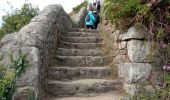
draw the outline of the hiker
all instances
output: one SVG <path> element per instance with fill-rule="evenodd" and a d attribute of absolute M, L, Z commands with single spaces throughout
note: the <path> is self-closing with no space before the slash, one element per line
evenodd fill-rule
<path fill-rule="evenodd" d="M 94 24 L 94 28 L 97 29 L 98 25 L 100 22 L 100 17 L 97 11 L 93 11 L 93 14 L 96 20 Z"/>
<path fill-rule="evenodd" d="M 86 17 L 85 20 L 86 28 L 89 29 L 94 29 L 94 24 L 96 21 L 95 17 L 94 16 L 92 11 L 89 11 L 89 12 Z"/>
<path fill-rule="evenodd" d="M 101 7 L 100 2 L 100 0 L 98 0 L 97 3 L 97 11 L 99 14 L 100 10 L 100 5 Z"/>
<path fill-rule="evenodd" d="M 93 7 L 92 5 L 93 11 L 95 11 L 97 10 L 96 5 L 96 3 L 93 3 Z"/>
<path fill-rule="evenodd" d="M 89 2 L 87 8 L 88 11 L 92 11 L 93 9 L 92 4 L 93 3 Z"/>

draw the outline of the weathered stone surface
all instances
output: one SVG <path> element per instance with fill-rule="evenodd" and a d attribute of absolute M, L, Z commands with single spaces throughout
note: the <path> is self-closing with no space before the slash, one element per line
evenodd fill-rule
<path fill-rule="evenodd" d="M 107 64 L 108 64 L 109 60 L 110 59 L 106 56 L 57 56 L 56 59 L 56 64 L 66 66 L 70 66 L 74 67 L 79 66 L 97 66 L 95 67 L 99 66 L 103 66 Z"/>
<path fill-rule="evenodd" d="M 92 33 L 86 32 L 68 32 L 64 33 L 64 36 L 69 36 L 76 37 L 80 36 L 81 37 L 100 37 L 100 34 L 98 33 L 94 33 L 90 32 Z"/>
<path fill-rule="evenodd" d="M 96 34 L 94 33 L 99 33 L 99 30 L 93 29 L 91 30 L 83 28 L 74 28 L 69 31 L 71 32 L 84 32 L 93 33 Z"/>
<path fill-rule="evenodd" d="M 67 42 L 76 43 L 101 43 L 102 42 L 102 38 L 100 37 L 61 37 L 60 39 L 63 41 Z"/>
<path fill-rule="evenodd" d="M 79 49 L 70 49 L 62 48 L 58 48 L 57 53 L 58 55 L 63 56 L 99 56 L 104 55 L 104 52 L 98 49 L 91 49 L 87 50 Z"/>
<path fill-rule="evenodd" d="M 32 98 L 37 99 L 38 97 L 37 93 L 38 94 L 36 91 L 38 90 L 35 90 L 35 87 L 21 87 L 23 88 L 18 88 L 16 91 L 16 92 L 13 96 L 12 100 L 28 100 L 28 98 Z"/>
<path fill-rule="evenodd" d="M 72 43 L 68 42 L 60 41 L 59 47 L 62 48 L 75 49 L 90 49 L 88 48 L 94 49 L 98 49 L 102 47 L 103 47 L 104 44 L 102 43 Z"/>
<path fill-rule="evenodd" d="M 37 88 L 42 86 L 40 86 L 41 82 L 44 77 L 45 76 L 40 74 L 44 73 L 45 69 L 49 66 L 50 62 L 54 57 L 56 52 L 57 47 L 58 37 L 63 33 L 71 29 L 73 25 L 73 23 L 71 19 L 68 14 L 64 11 L 61 5 L 50 5 L 45 8 L 39 15 L 32 19 L 30 23 L 22 28 L 19 32 L 10 34 L 5 36 L 1 41 L 0 44 L 0 54 L 3 55 L 3 59 L 0 63 L 6 64 L 6 65 L 10 64 L 10 57 L 11 53 L 16 59 L 19 55 L 19 50 L 21 50 L 23 54 L 27 54 L 28 65 L 29 65 L 25 72 L 18 78 L 16 83 L 17 83 L 18 88 L 23 87 L 32 87 L 37 96 L 41 92 L 41 88 Z M 17 96 L 17 92 L 16 94 L 16 98 L 25 97 L 25 92 L 21 90 L 21 91 Z M 20 98 L 23 100 L 25 99 Z"/>
<path fill-rule="evenodd" d="M 123 86 L 123 88 L 125 91 L 127 93 L 133 96 L 137 94 L 138 94 L 139 89 L 139 85 L 135 84 L 126 84 L 126 82 Z"/>
<path fill-rule="evenodd" d="M 75 24 L 77 28 L 84 28 L 85 26 L 85 21 L 84 20 L 88 12 L 86 8 L 84 7 L 82 7 L 78 13 L 72 17 L 72 19 Z"/>
<path fill-rule="evenodd" d="M 87 93 L 87 95 L 82 97 L 81 95 L 79 96 L 64 97 L 52 97 L 48 96 L 50 97 L 46 97 L 42 100 L 121 100 L 119 99 L 124 100 L 130 100 L 130 96 L 128 96 L 125 94 L 120 93 L 122 94 L 118 93 L 120 92 L 116 92 L 112 91 L 114 92 L 102 93 Z"/>
<path fill-rule="evenodd" d="M 137 26 L 139 27 L 136 26 L 134 26 L 130 28 L 129 29 L 126 33 L 122 34 L 122 39 L 123 41 L 131 39 L 145 39 L 146 32 L 143 27 Z"/>
<path fill-rule="evenodd" d="M 150 45 L 151 46 L 149 42 L 137 40 L 130 40 L 132 41 L 128 41 L 127 47 L 128 53 L 128 55 L 131 61 L 137 63 L 151 62 L 148 60 L 148 56 L 150 52 L 150 47 L 151 49 Z"/>
<path fill-rule="evenodd" d="M 151 65 L 147 63 L 122 63 L 118 65 L 118 76 L 121 77 L 125 78 L 126 82 L 126 83 L 130 84 L 143 82 L 150 78 L 151 73 L 151 69 L 152 69 Z"/>
<path fill-rule="evenodd" d="M 120 30 L 116 30 L 115 32 L 111 34 L 112 39 L 115 41 L 119 41 L 119 38 L 121 34 L 120 35 Z"/>
<path fill-rule="evenodd" d="M 127 42 L 125 41 L 123 41 L 119 43 L 119 49 L 122 50 L 127 48 Z"/>
<path fill-rule="evenodd" d="M 130 62 L 128 57 L 126 56 L 128 55 L 125 55 L 117 54 L 114 60 L 115 62 L 116 60 L 116 64 L 117 63 L 120 64 L 118 63 Z"/>
<path fill-rule="evenodd" d="M 85 79 L 101 79 L 105 77 L 110 77 L 112 69 L 110 67 L 106 67 L 102 66 L 103 67 L 78 67 L 74 68 L 70 67 L 53 67 L 49 68 L 48 73 L 48 79 L 63 80 L 63 81 L 66 80 L 70 80 Z"/>
<path fill-rule="evenodd" d="M 122 89 L 122 85 L 123 85 L 122 81 L 118 80 L 112 80 L 96 79 L 84 79 L 82 80 L 70 81 L 66 82 L 56 81 L 49 81 L 45 82 L 45 90 L 54 95 L 61 96 L 70 95 L 74 95 L 80 93 L 101 93 L 111 91 L 117 90 L 121 90 Z"/>

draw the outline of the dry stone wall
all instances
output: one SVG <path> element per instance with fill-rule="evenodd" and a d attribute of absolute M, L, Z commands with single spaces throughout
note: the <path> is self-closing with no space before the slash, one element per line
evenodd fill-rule
<path fill-rule="evenodd" d="M 148 59 L 149 54 L 150 56 L 151 50 L 151 43 L 148 41 L 146 36 L 148 36 L 146 30 L 145 32 L 145 28 L 141 26 L 133 26 L 126 31 L 128 32 L 123 33 L 119 30 L 115 30 L 114 25 L 112 25 L 107 21 L 105 21 L 104 24 L 104 32 L 106 32 L 110 34 L 110 36 L 114 42 L 112 43 L 113 53 L 113 59 L 117 68 L 118 68 L 118 77 L 120 77 L 124 78 L 124 87 L 123 87 L 126 92 L 132 95 L 133 95 L 137 94 L 141 83 L 147 85 L 145 86 L 146 90 L 149 86 L 153 91 L 153 87 L 149 84 L 151 84 L 154 86 L 158 84 L 155 84 L 155 81 L 157 81 L 159 75 L 152 74 L 155 73 L 153 69 L 156 67 L 154 62 Z M 156 80 L 152 80 L 152 77 L 156 78 L 154 79 Z"/>
<path fill-rule="evenodd" d="M 55 55 L 57 47 L 58 39 L 60 35 L 69 30 L 73 27 L 73 24 L 70 17 L 69 17 L 63 9 L 61 5 L 48 5 L 39 15 L 32 19 L 30 23 L 24 27 L 18 32 L 7 35 L 1 40 L 0 45 L 0 54 L 3 55 L 3 60 L 0 62 L 4 64 L 9 64 L 10 62 L 10 56 L 8 55 L 13 54 L 15 59 L 16 58 L 17 58 L 20 49 L 22 53 L 27 54 L 27 59 L 29 63 L 29 65 L 25 72 L 17 79 L 17 90 L 13 98 L 15 100 L 25 100 L 29 96 L 30 92 L 37 98 L 37 97 L 41 97 L 40 95 L 43 90 L 41 90 L 42 85 L 44 78 L 45 80 L 46 75 L 43 74 L 50 65 L 52 65 L 52 61 Z"/>

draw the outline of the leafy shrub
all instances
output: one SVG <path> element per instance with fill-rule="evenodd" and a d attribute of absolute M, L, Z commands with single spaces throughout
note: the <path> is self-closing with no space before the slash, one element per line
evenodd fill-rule
<path fill-rule="evenodd" d="M 1 64 L 0 67 L 0 100 L 11 100 L 12 96 L 15 91 L 16 87 L 15 84 L 16 80 L 21 74 L 27 66 L 26 57 L 26 55 L 21 53 L 20 51 L 19 53 L 19 57 L 14 59 L 12 55 L 11 58 L 11 64 L 9 66 L 5 66 Z"/>
<path fill-rule="evenodd" d="M 34 16 L 38 15 L 39 9 L 38 7 L 33 7 L 32 4 L 28 3 L 25 3 L 20 10 L 16 9 L 15 10 L 11 8 L 12 12 L 13 11 L 12 13 L 8 13 L 8 14 L 2 17 L 2 27 L 0 29 L 0 38 L 1 38 L 6 34 L 8 34 L 19 31 L 22 27 L 29 23 Z"/>

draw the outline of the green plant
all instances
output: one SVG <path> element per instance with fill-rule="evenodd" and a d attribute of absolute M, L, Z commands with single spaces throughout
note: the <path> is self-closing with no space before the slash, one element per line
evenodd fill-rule
<path fill-rule="evenodd" d="M 156 92 L 152 92 L 145 89 L 144 86 L 141 86 L 139 89 L 138 93 L 130 99 L 133 100 L 160 100 L 160 95 Z"/>
<path fill-rule="evenodd" d="M 108 20 L 113 23 L 112 24 L 116 26 L 116 29 L 126 31 L 130 27 L 136 25 L 140 25 L 145 26 L 148 33 L 146 37 L 149 37 L 147 38 L 151 43 L 151 51 L 148 57 L 149 60 L 158 63 L 157 66 L 159 65 L 159 68 L 163 66 L 164 65 L 169 65 L 170 49 L 170 35 L 169 37 L 170 31 L 169 29 L 170 25 L 170 0 L 105 0 L 104 2 L 103 13 L 102 17 L 104 20 Z M 139 92 L 139 93 L 134 100 L 169 100 L 170 98 L 170 93 L 169 78 L 170 76 L 168 74 L 170 73 L 166 73 L 163 78 L 164 78 L 164 84 L 166 84 L 163 89 L 159 90 L 156 90 L 156 92 L 152 94 L 154 95 L 149 94 L 145 91 L 142 88 Z M 156 55 L 156 59 L 154 58 Z"/>
<path fill-rule="evenodd" d="M 74 13 L 78 13 L 82 7 L 86 7 L 87 8 L 88 1 L 86 0 L 79 5 L 73 8 Z"/>
<path fill-rule="evenodd" d="M 11 98 L 13 94 L 14 93 L 16 88 L 15 84 L 16 80 L 21 74 L 27 66 L 26 55 L 27 54 L 22 54 L 20 49 L 19 53 L 19 57 L 15 58 L 12 55 L 11 58 L 11 64 L 7 66 L 0 64 L 0 100 L 11 100 Z"/>
<path fill-rule="evenodd" d="M 29 23 L 34 16 L 38 15 L 39 9 L 38 7 L 32 7 L 34 6 L 30 3 L 27 3 L 23 4 L 22 8 L 20 9 L 13 9 L 12 5 L 9 4 L 11 3 L 7 3 L 11 6 L 12 13 L 8 13 L 4 16 L 2 18 L 2 25 L 0 29 L 0 38 L 1 38 L 6 34 L 8 34 L 19 31 L 22 27 Z"/>

